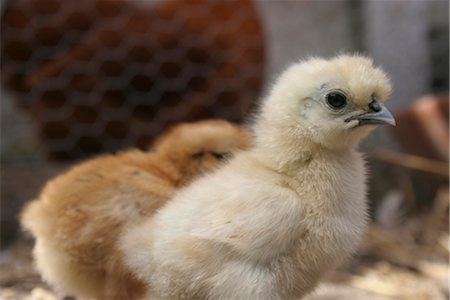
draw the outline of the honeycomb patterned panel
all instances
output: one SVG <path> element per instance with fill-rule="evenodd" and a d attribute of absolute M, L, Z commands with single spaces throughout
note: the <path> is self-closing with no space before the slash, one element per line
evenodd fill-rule
<path fill-rule="evenodd" d="M 251 0 L 180 0 L 140 1 L 83 0 L 71 1 L 49 0 L 11 0 L 5 10 L 2 20 L 2 82 L 4 87 L 13 92 L 18 104 L 31 115 L 50 158 L 57 160 L 73 159 L 129 146 L 145 147 L 158 134 L 173 123 L 208 118 L 223 118 L 238 122 L 248 113 L 259 94 L 264 70 L 264 42 L 260 19 Z"/>

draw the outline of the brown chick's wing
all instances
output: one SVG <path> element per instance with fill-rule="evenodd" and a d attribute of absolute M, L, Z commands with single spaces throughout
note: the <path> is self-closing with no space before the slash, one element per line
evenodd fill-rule
<path fill-rule="evenodd" d="M 243 128 L 237 127 L 223 120 L 207 120 L 194 123 L 181 125 L 175 127 L 164 136 L 156 141 L 154 145 L 154 149 L 155 153 L 164 153 L 170 156 L 168 161 L 175 164 L 181 170 L 186 174 L 191 174 L 202 173 L 217 167 L 217 161 L 228 160 L 236 151 L 245 149 L 249 147 L 251 143 L 251 139 L 249 135 Z M 173 183 L 179 185 L 186 183 L 182 180 L 179 180 Z M 189 175 L 182 177 L 188 179 L 194 177 Z"/>

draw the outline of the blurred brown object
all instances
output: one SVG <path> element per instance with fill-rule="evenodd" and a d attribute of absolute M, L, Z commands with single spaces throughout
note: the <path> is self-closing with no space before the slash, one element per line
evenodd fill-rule
<path fill-rule="evenodd" d="M 447 161 L 449 160 L 449 96 L 447 94 L 442 96 L 430 95 L 425 96 L 419 99 L 412 105 L 406 109 L 396 113 L 395 117 L 397 121 L 397 126 L 391 129 L 404 150 L 408 153 L 432 159 Z"/>
<path fill-rule="evenodd" d="M 395 165 L 400 166 L 407 168 L 426 172 L 440 175 L 449 177 L 449 173 L 448 164 L 444 162 L 433 160 L 419 156 L 402 153 L 397 152 L 385 149 L 380 149 L 373 152 L 373 157 L 378 160 L 390 163 Z"/>
<path fill-rule="evenodd" d="M 401 146 L 402 150 L 407 154 L 397 153 L 385 153 L 378 152 L 375 158 L 398 166 L 404 170 L 397 170 L 397 177 L 403 177 L 398 179 L 404 182 L 408 182 L 408 187 L 409 202 L 419 204 L 416 209 L 420 210 L 425 206 L 430 206 L 435 198 L 438 188 L 443 185 L 448 185 L 449 138 L 449 96 L 446 94 L 441 96 L 435 95 L 428 95 L 421 98 L 405 109 L 395 114 L 397 126 L 390 129 Z"/>
<path fill-rule="evenodd" d="M 51 0 L 13 0 L 6 7 L 2 20 L 2 79 L 4 86 L 13 91 L 20 105 L 32 115 L 51 159 L 71 159 L 128 146 L 144 147 L 158 134 L 173 123 L 208 118 L 223 118 L 236 122 L 241 121 L 259 94 L 263 73 L 264 52 L 263 33 L 259 18 L 251 0 L 214 1 L 210 0 L 125 1 L 91 0 L 65 1 Z"/>

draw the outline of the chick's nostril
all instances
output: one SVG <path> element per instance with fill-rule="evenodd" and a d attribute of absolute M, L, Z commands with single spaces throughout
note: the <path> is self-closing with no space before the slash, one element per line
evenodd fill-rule
<path fill-rule="evenodd" d="M 369 107 L 371 111 L 378 112 L 380 112 L 382 108 L 381 107 L 378 101 L 377 100 L 373 100 L 373 101 L 369 103 Z"/>

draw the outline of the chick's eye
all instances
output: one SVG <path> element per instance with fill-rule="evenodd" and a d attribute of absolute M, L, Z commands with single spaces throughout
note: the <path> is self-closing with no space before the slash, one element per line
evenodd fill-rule
<path fill-rule="evenodd" d="M 327 102 L 332 108 L 336 109 L 340 109 L 344 107 L 347 103 L 347 98 L 343 94 L 335 92 L 334 92 L 327 94 L 326 98 Z"/>
<path fill-rule="evenodd" d="M 228 159 L 232 156 L 231 153 L 227 152 L 220 153 L 216 152 L 211 152 L 211 155 L 215 158 L 219 160 L 224 160 Z"/>

